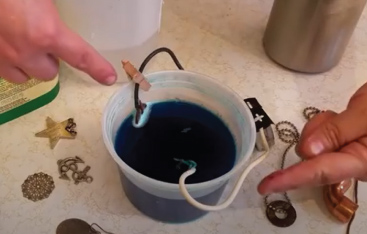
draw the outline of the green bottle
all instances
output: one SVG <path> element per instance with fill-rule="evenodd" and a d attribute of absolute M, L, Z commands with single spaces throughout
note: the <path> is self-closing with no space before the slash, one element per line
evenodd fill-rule
<path fill-rule="evenodd" d="M 4 79 L 0 77 L 0 125 L 20 117 L 29 113 L 49 103 L 55 99 L 59 92 L 59 80 L 57 75 L 53 80 L 45 82 L 33 78 L 28 80 L 26 83 L 18 84 L 10 83 Z"/>

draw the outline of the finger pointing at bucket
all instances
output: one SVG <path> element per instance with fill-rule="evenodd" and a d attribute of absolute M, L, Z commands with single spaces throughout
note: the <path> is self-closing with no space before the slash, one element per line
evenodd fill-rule
<path fill-rule="evenodd" d="M 90 45 L 81 38 L 81 37 L 70 30 L 65 26 L 63 26 L 60 34 L 61 36 L 56 40 L 59 40 L 55 44 L 52 49 L 53 54 L 72 66 L 88 74 L 97 81 L 102 84 L 111 85 L 115 83 L 116 79 L 116 72 L 110 63 L 105 59 Z"/>
<path fill-rule="evenodd" d="M 303 187 L 309 187 L 337 183 L 346 179 L 350 179 L 356 177 L 362 177 L 366 170 L 366 166 L 361 157 L 357 157 L 348 153 L 336 152 L 338 153 L 330 153 L 324 154 L 306 161 L 301 162 L 286 169 L 274 172 L 262 180 L 258 187 L 258 192 L 263 195 L 267 194 L 284 192 L 286 191 Z"/>

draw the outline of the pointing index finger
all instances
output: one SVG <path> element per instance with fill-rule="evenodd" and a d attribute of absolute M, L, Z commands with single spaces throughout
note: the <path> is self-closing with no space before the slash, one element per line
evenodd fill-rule
<path fill-rule="evenodd" d="M 72 66 L 88 74 L 94 79 L 100 83 L 108 85 L 112 85 L 116 80 L 116 73 L 114 69 L 110 63 L 105 59 L 90 45 L 85 41 L 78 35 L 70 30 L 64 25 L 59 37 L 56 41 L 51 49 L 53 54 Z"/>
<path fill-rule="evenodd" d="M 338 153 L 329 153 L 315 157 L 309 160 L 301 162 L 281 171 L 274 172 L 262 180 L 258 187 L 259 194 L 263 194 L 278 193 L 302 187 L 318 186 L 328 184 L 332 184 L 340 182 L 346 179 L 354 178 L 359 173 L 364 170 L 363 163 L 358 158 L 346 153 Z"/>

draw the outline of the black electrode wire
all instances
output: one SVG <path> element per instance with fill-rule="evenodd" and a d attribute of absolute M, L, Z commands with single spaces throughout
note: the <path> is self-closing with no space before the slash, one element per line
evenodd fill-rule
<path fill-rule="evenodd" d="M 178 69 L 183 70 L 185 70 L 184 69 L 178 60 L 174 53 L 174 52 L 169 49 L 165 47 L 162 47 L 155 50 L 150 54 L 147 57 L 142 63 L 139 69 L 139 72 L 143 73 L 143 71 L 148 63 L 153 57 L 159 53 L 164 52 L 168 53 L 171 57 L 178 68 Z"/>
<path fill-rule="evenodd" d="M 155 50 L 147 56 L 145 60 L 142 63 L 139 69 L 139 72 L 142 74 L 146 66 L 150 61 L 153 57 L 159 53 L 164 52 L 168 53 L 171 57 L 178 69 L 183 70 L 185 70 L 184 69 L 177 58 L 173 51 L 165 47 L 162 47 Z M 134 92 L 134 101 L 135 109 L 138 111 L 142 111 L 141 104 L 139 98 L 139 84 L 136 83 L 135 85 Z"/>

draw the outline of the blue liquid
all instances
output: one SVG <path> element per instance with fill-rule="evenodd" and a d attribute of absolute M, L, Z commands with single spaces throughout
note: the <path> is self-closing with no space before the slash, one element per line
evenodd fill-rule
<path fill-rule="evenodd" d="M 176 160 L 191 160 L 197 163 L 197 172 L 186 179 L 186 184 L 205 182 L 221 176 L 231 170 L 234 166 L 236 149 L 234 138 L 223 121 L 211 112 L 195 104 L 179 101 L 168 101 L 152 104 L 148 122 L 142 128 L 136 128 L 132 125 L 133 115 L 129 116 L 122 124 L 115 139 L 115 149 L 117 153 L 125 163 L 138 172 L 151 178 L 165 182 L 177 184 L 182 173 L 188 170 L 188 166 Z M 130 201 L 143 213 L 155 219 L 166 222 L 186 222 L 200 217 L 206 213 L 192 206 L 184 200 L 173 200 L 156 197 L 138 188 L 122 175 L 121 176 L 125 192 Z M 212 205 L 217 204 L 225 185 L 212 193 L 197 199 L 205 204 Z"/>

